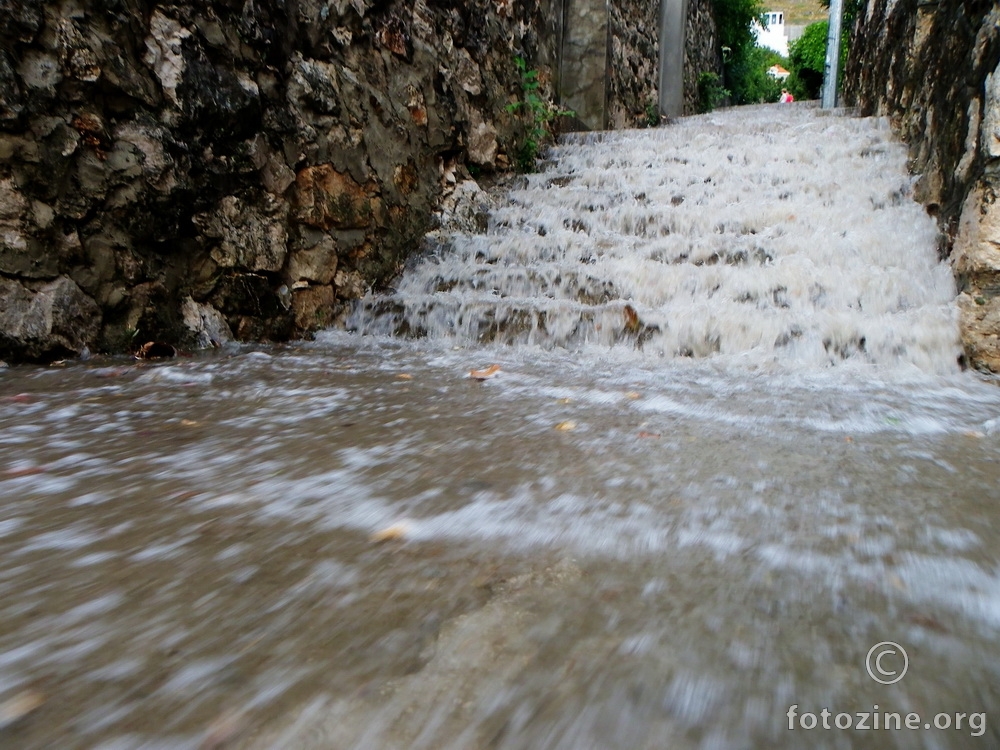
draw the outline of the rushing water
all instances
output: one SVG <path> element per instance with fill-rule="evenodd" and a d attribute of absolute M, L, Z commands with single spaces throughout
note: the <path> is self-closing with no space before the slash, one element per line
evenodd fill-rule
<path fill-rule="evenodd" d="M 1000 389 L 958 368 L 951 277 L 935 260 L 935 234 L 919 208 L 908 202 L 902 151 L 878 122 L 821 116 L 805 107 L 773 107 L 694 118 L 654 132 L 606 135 L 561 146 L 548 170 L 529 179 L 493 215 L 489 236 L 439 235 L 437 251 L 414 265 L 392 296 L 367 301 L 353 323 L 371 332 L 409 332 L 410 339 L 330 331 L 313 342 L 257 351 L 239 348 L 158 364 L 105 361 L 0 372 L 0 748 L 596 748 L 980 748 L 1000 744 Z M 910 659 L 902 680 L 882 686 L 865 672 L 866 654 L 881 640 L 898 643 Z M 915 730 L 843 731 L 833 728 L 837 713 L 873 712 L 920 715 Z M 830 710 L 829 729 L 787 729 L 792 704 L 798 716 Z M 501 369 L 483 382 L 467 374 L 494 364 Z M 619 200 L 625 189 L 644 193 L 649 204 Z M 573 213 L 587 228 L 563 227 Z M 879 664 L 901 671 L 893 654 Z"/>

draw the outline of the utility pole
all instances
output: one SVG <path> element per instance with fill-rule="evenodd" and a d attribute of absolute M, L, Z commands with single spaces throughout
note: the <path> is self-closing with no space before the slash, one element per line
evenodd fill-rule
<path fill-rule="evenodd" d="M 837 96 L 840 46 L 843 8 L 843 0 L 830 0 L 829 26 L 822 95 L 822 109 L 831 109 L 835 107 L 837 102 Z"/>
<path fill-rule="evenodd" d="M 684 96 L 684 55 L 688 4 L 688 0 L 661 0 L 660 7 L 659 50 L 658 103 L 661 116 L 676 117 L 683 114 Z"/>

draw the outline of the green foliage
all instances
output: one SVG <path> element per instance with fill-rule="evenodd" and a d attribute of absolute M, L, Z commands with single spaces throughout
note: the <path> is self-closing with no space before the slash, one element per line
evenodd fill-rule
<path fill-rule="evenodd" d="M 791 44 L 789 54 L 789 61 L 797 69 L 806 69 L 822 74 L 825 66 L 827 40 L 829 28 L 828 22 L 824 21 L 808 25 L 800 38 Z"/>
<path fill-rule="evenodd" d="M 647 127 L 655 127 L 660 124 L 661 118 L 658 102 L 651 98 L 647 103 L 645 110 L 646 123 Z"/>
<path fill-rule="evenodd" d="M 713 0 L 720 45 L 723 51 L 724 73 L 724 86 L 730 93 L 731 101 L 736 104 L 748 104 L 775 101 L 780 94 L 781 84 L 766 73 L 767 69 L 777 62 L 784 63 L 780 56 L 770 50 L 757 46 L 752 27 L 754 21 L 763 24 L 764 5 L 758 0 Z"/>
<path fill-rule="evenodd" d="M 715 72 L 706 71 L 699 74 L 697 82 L 698 92 L 698 113 L 710 112 L 725 101 L 731 94 L 723 85 L 720 78 Z"/>
<path fill-rule="evenodd" d="M 789 58 L 790 67 L 793 74 L 789 81 L 789 87 L 797 97 L 813 99 L 819 97 L 822 87 L 826 61 L 826 50 L 829 27 L 828 22 L 824 21 L 807 26 L 802 36 L 790 45 Z M 841 80 L 848 51 L 848 34 L 842 34 L 840 55 L 839 76 Z"/>
<path fill-rule="evenodd" d="M 854 20 L 857 16 L 863 5 L 863 0 L 844 0 L 843 7 L 842 27 L 847 35 L 853 25 Z M 820 0 L 820 4 L 828 10 L 831 4 L 830 0 Z"/>
<path fill-rule="evenodd" d="M 531 172 L 535 171 L 540 150 L 552 137 L 552 121 L 559 117 L 575 115 L 574 111 L 559 109 L 541 95 L 537 69 L 528 69 L 526 61 L 523 57 L 517 56 L 514 61 L 519 75 L 522 92 L 522 100 L 507 105 L 506 110 L 511 113 L 520 112 L 525 118 L 526 128 L 524 138 L 517 150 L 515 160 L 518 170 L 522 172 Z"/>
<path fill-rule="evenodd" d="M 781 91 L 782 83 L 768 74 L 767 70 L 776 63 L 784 65 L 784 59 L 769 49 L 753 46 L 747 50 L 741 58 L 732 62 L 727 68 L 727 75 L 734 103 L 742 105 L 777 101 Z"/>
<path fill-rule="evenodd" d="M 713 0 L 719 43 L 721 48 L 730 50 L 728 57 L 733 59 L 740 58 L 756 44 L 751 24 L 755 20 L 762 23 L 763 4 L 759 0 Z"/>

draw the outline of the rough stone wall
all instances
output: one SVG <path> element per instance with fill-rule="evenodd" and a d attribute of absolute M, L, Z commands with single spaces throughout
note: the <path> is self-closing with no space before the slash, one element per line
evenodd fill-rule
<path fill-rule="evenodd" d="M 656 113 L 658 97 L 660 0 L 612 0 L 609 5 L 610 45 L 611 57 L 608 82 L 608 122 L 610 128 L 644 127 L 650 124 L 649 107 Z M 697 80 L 700 72 L 713 71 L 721 75 L 722 67 L 711 0 L 688 0 L 684 58 L 684 114 L 694 114 L 697 110 Z"/>
<path fill-rule="evenodd" d="M 684 114 L 688 115 L 698 113 L 698 79 L 701 74 L 707 72 L 714 72 L 721 78 L 723 74 L 723 67 L 720 53 L 712 0 L 689 0 L 684 70 Z"/>
<path fill-rule="evenodd" d="M 647 107 L 652 105 L 654 113 L 658 110 L 658 34 L 660 10 L 660 0 L 612 0 L 608 3 L 610 56 L 607 85 L 608 123 L 611 128 L 645 127 L 647 123 Z"/>
<path fill-rule="evenodd" d="M 329 323 L 345 301 L 388 279 L 425 230 L 442 191 L 467 164 L 486 171 L 501 165 L 521 124 L 503 108 L 519 90 L 513 59 L 516 50 L 543 64 L 554 61 L 553 15 L 547 0 L 273 0 L 204 0 L 182 4 L 158 4 L 145 0 L 5 0 L 0 28 L 0 358 L 45 359 L 96 349 L 120 351 L 154 338 L 191 345 L 221 342 L 232 335 L 242 339 L 282 339 Z"/>
<path fill-rule="evenodd" d="M 940 0 L 868 0 L 853 28 L 851 51 L 845 74 L 845 103 L 859 107 L 862 115 L 886 114 L 909 147 L 912 171 L 921 175 L 915 194 L 939 220 L 942 228 L 942 254 L 950 257 L 958 281 L 962 333 L 968 362 L 978 368 L 1000 372 L 1000 204 L 996 201 L 1000 191 L 1000 7 L 992 0 Z"/>

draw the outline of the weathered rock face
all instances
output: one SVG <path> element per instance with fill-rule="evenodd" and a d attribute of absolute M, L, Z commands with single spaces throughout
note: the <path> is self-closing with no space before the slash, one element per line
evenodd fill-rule
<path fill-rule="evenodd" d="M 520 123 L 503 109 L 518 91 L 514 51 L 543 62 L 555 59 L 550 0 L 469 0 L 321 0 L 187 3 L 8 0 L 0 38 L 0 358 L 45 359 L 90 349 L 123 350 L 133 341 L 161 339 L 189 345 L 219 343 L 229 337 L 283 339 L 331 322 L 344 302 L 390 277 L 425 231 L 444 184 L 468 164 L 490 171 L 511 147 Z"/>
<path fill-rule="evenodd" d="M 698 78 L 703 73 L 709 72 L 717 74 L 721 79 L 723 72 L 712 0 L 688 0 L 688 18 L 686 36 L 684 74 L 684 113 L 688 115 L 697 113 L 699 101 Z"/>
<path fill-rule="evenodd" d="M 951 257 L 959 287 L 962 331 L 967 358 L 974 367 L 1000 372 L 1000 217 L 996 197 L 1000 191 L 1000 8 L 991 0 L 924 2 L 917 0 L 868 0 L 853 30 L 852 47 L 845 74 L 845 100 L 865 114 L 888 114 L 901 137 L 909 144 L 912 170 L 921 175 L 916 195 L 942 223 L 942 253 Z"/>
<path fill-rule="evenodd" d="M 656 0 L 612 0 L 608 5 L 611 62 L 608 68 L 608 125 L 613 128 L 644 127 L 657 121 L 660 2 Z M 716 26 L 712 8 L 712 0 L 687 0 L 684 58 L 684 114 L 694 114 L 697 110 L 697 80 L 700 72 L 711 71 L 721 74 L 722 64 L 717 42 Z"/>

